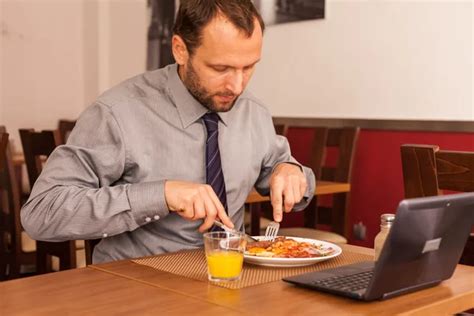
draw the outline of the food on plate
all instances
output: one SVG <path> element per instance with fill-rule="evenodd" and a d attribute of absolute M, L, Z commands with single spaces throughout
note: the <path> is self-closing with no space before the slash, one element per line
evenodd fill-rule
<path fill-rule="evenodd" d="M 333 254 L 336 250 L 330 247 L 315 244 L 307 242 L 300 242 L 290 238 L 284 237 L 278 237 L 273 241 L 263 240 L 256 242 L 247 243 L 245 255 L 275 258 L 301 258 L 324 257 Z"/>

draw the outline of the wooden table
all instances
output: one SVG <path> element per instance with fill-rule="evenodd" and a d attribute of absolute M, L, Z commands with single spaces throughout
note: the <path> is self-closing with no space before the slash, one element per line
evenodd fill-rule
<path fill-rule="evenodd" d="M 269 201 L 269 197 L 260 195 L 256 190 L 252 190 L 247 198 L 246 203 L 246 207 L 250 210 L 251 222 L 251 227 L 250 231 L 251 235 L 260 235 L 260 220 L 261 212 L 260 203 L 263 202 Z M 338 182 L 324 181 L 317 181 L 315 190 L 314 195 L 320 195 L 340 193 L 350 192 L 351 187 L 349 183 Z"/>
<path fill-rule="evenodd" d="M 81 314 L 107 315 L 126 314 L 140 315 L 147 314 L 182 315 L 186 313 L 213 315 L 240 315 L 244 314 L 257 315 L 338 315 L 345 314 L 378 315 L 400 314 L 405 315 L 426 315 L 453 314 L 474 307 L 474 267 L 459 265 L 452 278 L 438 286 L 384 301 L 365 303 L 292 286 L 281 281 L 277 281 L 236 290 L 232 290 L 160 271 L 127 260 L 91 266 L 85 268 L 72 270 L 0 283 L 0 315 L 46 315 Z M 369 254 L 373 254 L 373 250 L 349 245 L 342 245 L 344 250 Z"/>

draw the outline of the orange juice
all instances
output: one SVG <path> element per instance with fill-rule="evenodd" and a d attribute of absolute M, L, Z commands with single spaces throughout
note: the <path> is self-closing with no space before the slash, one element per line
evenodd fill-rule
<path fill-rule="evenodd" d="M 211 277 L 217 279 L 227 279 L 231 280 L 239 277 L 242 269 L 243 259 L 243 255 L 241 252 L 233 251 L 226 251 L 216 250 L 206 254 L 208 265 L 208 270 Z"/>

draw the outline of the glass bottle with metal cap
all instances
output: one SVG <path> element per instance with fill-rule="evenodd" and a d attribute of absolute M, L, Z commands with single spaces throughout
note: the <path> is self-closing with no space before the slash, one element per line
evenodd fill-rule
<path fill-rule="evenodd" d="M 395 219 L 395 215 L 393 214 L 382 214 L 381 217 L 381 226 L 380 224 L 381 230 L 376 236 L 374 240 L 374 245 L 375 255 L 374 260 L 377 261 L 382 249 L 389 232 L 392 225 Z"/>

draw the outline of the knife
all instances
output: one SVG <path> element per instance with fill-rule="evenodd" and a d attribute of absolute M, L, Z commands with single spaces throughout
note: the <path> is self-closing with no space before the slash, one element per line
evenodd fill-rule
<path fill-rule="evenodd" d="M 228 232 L 237 233 L 241 233 L 241 232 L 236 230 L 228 227 L 221 222 L 216 220 L 214 220 L 214 225 L 219 227 L 223 229 L 224 231 Z M 260 241 L 256 239 L 249 235 L 245 233 L 244 233 L 246 241 L 249 242 L 257 242 Z"/>

